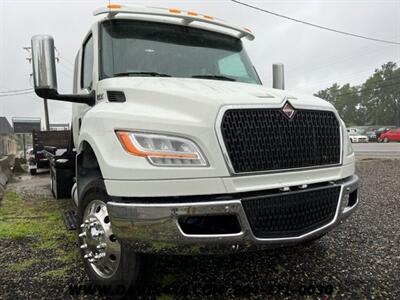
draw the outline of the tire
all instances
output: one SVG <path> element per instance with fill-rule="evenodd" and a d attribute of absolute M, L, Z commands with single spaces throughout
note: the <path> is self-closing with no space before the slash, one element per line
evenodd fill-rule
<path fill-rule="evenodd" d="M 389 140 L 386 136 L 383 140 L 384 143 L 389 143 Z"/>
<path fill-rule="evenodd" d="M 35 175 L 37 174 L 37 169 L 30 169 L 30 175 L 34 176 Z"/>
<path fill-rule="evenodd" d="M 102 180 L 96 180 L 89 184 L 87 189 L 79 203 L 78 207 L 77 222 L 78 226 L 77 231 L 80 250 L 84 265 L 85 270 L 90 280 L 95 286 L 104 287 L 110 287 L 111 292 L 107 292 L 107 296 L 113 299 L 120 299 L 132 288 L 139 284 L 139 279 L 142 274 L 143 264 L 142 256 L 136 254 L 122 241 L 118 241 L 112 232 L 105 203 L 109 200 Z M 88 255 L 100 254 L 104 253 L 105 256 L 93 262 Z M 98 229 L 104 233 L 99 237 L 93 237 L 91 232 L 99 232 Z M 104 247 L 99 251 L 97 246 Z M 81 235 L 86 232 L 86 236 Z"/>

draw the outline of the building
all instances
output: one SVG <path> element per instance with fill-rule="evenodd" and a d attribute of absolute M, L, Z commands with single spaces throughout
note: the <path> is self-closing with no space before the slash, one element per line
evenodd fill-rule
<path fill-rule="evenodd" d="M 15 136 L 13 128 L 8 121 L 6 117 L 0 117 L 0 157 L 7 155 L 16 154 L 17 152 L 17 145 Z"/>
<path fill-rule="evenodd" d="M 50 125 L 50 130 L 53 131 L 60 131 L 69 130 L 70 125 L 68 124 L 70 123 L 53 123 L 51 124 Z"/>

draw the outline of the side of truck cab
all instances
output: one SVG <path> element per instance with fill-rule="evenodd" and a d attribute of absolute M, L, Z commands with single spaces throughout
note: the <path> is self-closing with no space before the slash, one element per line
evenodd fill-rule
<path fill-rule="evenodd" d="M 355 174 L 354 156 L 345 126 L 332 105 L 318 98 L 263 86 L 243 46 L 242 38 L 255 39 L 250 30 L 229 24 L 211 16 L 181 10 L 111 5 L 95 12 L 97 20 L 85 38 L 76 57 L 73 95 L 58 95 L 55 74 L 53 39 L 48 36 L 34 36 L 32 42 L 36 94 L 42 97 L 73 102 L 72 132 L 76 152 L 76 183 L 72 192 L 78 213 L 79 241 L 86 270 L 93 281 L 102 284 L 122 283 L 127 286 L 139 279 L 143 253 L 188 254 L 229 253 L 289 245 L 318 238 L 333 228 L 353 212 L 358 203 L 358 178 Z M 275 87 L 282 87 L 281 73 L 275 72 Z"/>

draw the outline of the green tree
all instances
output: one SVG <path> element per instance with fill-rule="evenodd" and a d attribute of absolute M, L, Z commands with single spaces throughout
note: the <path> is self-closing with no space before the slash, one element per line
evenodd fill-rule
<path fill-rule="evenodd" d="M 382 65 L 381 69 L 376 69 L 373 75 L 366 80 L 361 89 L 362 101 L 363 105 L 367 108 L 369 122 L 373 124 L 392 125 L 400 126 L 400 68 L 396 68 L 396 64 L 392 62 Z"/>
<path fill-rule="evenodd" d="M 359 88 L 350 86 L 350 84 L 346 84 L 341 86 L 335 83 L 330 87 L 317 93 L 318 94 L 315 95 L 328 101 L 334 105 L 342 119 L 349 125 L 360 125 L 365 123 L 367 114 L 366 109 L 361 103 L 361 98 L 359 94 Z"/>
<path fill-rule="evenodd" d="M 352 86 L 348 83 L 341 86 L 336 83 L 326 89 L 319 91 L 315 95 L 328 101 L 334 105 L 342 119 L 349 125 L 396 125 L 400 127 L 400 70 L 394 62 L 388 62 L 378 69 L 360 86 Z"/>

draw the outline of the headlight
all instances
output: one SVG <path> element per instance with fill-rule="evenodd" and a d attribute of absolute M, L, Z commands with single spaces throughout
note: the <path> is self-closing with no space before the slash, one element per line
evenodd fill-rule
<path fill-rule="evenodd" d="M 116 133 L 122 145 L 127 152 L 137 156 L 146 157 L 153 165 L 162 166 L 185 166 L 192 167 L 207 166 L 207 162 L 196 144 L 189 140 L 183 138 L 164 135 L 153 134 L 122 131 L 117 131 Z"/>
<path fill-rule="evenodd" d="M 354 151 L 353 150 L 351 141 L 346 128 L 345 126 L 343 129 L 344 132 L 343 137 L 343 144 L 346 148 L 345 149 L 345 155 L 348 156 L 352 154 L 353 154 Z"/>

